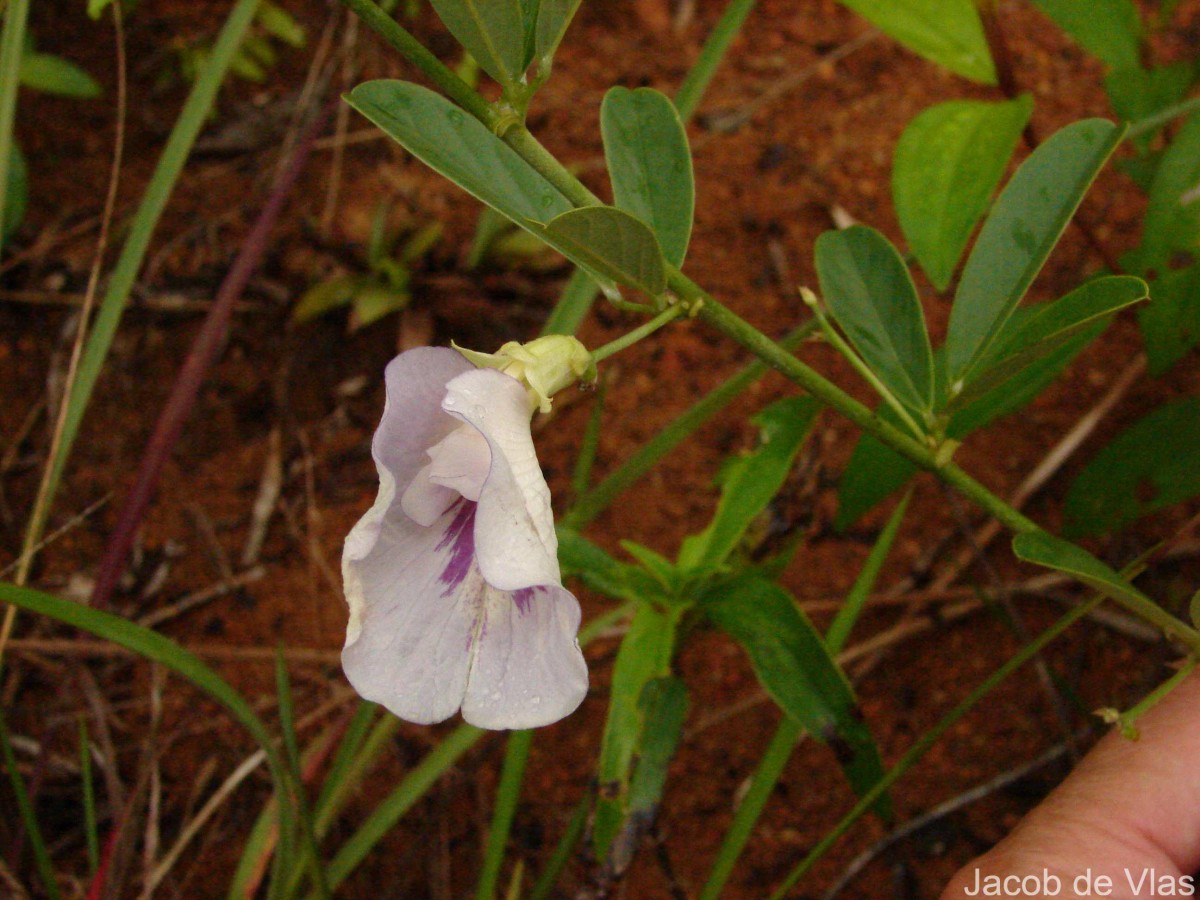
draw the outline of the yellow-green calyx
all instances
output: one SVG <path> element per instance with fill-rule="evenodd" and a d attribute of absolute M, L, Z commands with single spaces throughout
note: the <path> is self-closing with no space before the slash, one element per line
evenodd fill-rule
<path fill-rule="evenodd" d="M 592 366 L 591 355 L 583 344 L 574 337 L 562 335 L 548 335 L 523 344 L 515 341 L 506 343 L 493 355 L 451 345 L 476 367 L 495 368 L 525 384 L 530 394 L 531 400 L 542 413 L 550 412 L 553 394 L 582 378 Z"/>

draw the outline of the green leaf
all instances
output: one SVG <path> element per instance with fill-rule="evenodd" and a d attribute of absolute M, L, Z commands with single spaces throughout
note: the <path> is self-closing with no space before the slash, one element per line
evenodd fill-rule
<path fill-rule="evenodd" d="M 484 125 L 442 96 L 412 83 L 393 80 L 377 80 L 362 84 L 353 89 L 346 98 L 350 105 L 372 121 L 415 156 L 478 199 L 524 228 L 528 220 L 543 223 L 572 208 L 566 198 Z"/>
<path fill-rule="evenodd" d="M 626 814 L 620 831 L 611 843 L 606 869 L 618 875 L 627 869 L 648 830 L 653 824 L 666 782 L 668 767 L 680 740 L 688 705 L 687 691 L 684 682 L 672 676 L 650 680 L 643 688 L 638 702 L 644 728 L 638 749 L 634 771 L 629 783 Z"/>
<path fill-rule="evenodd" d="M 1033 361 L 1012 378 L 973 399 L 953 413 L 947 428 L 948 437 L 958 440 L 1002 417 L 1014 413 L 1031 402 L 1052 382 L 1057 378 L 1076 356 L 1106 329 L 1110 320 L 1102 317 L 1088 323 L 1042 357 Z M 1013 318 L 1017 323 L 1029 316 L 1035 316 L 1044 304 L 1035 304 L 1017 311 Z"/>
<path fill-rule="evenodd" d="M 82 99 L 94 99 L 103 93 L 101 86 L 85 71 L 67 60 L 51 54 L 36 52 L 26 52 L 22 57 L 20 67 L 20 83 L 28 88 L 56 95 Z"/>
<path fill-rule="evenodd" d="M 1029 365 L 1011 379 L 972 400 L 952 415 L 946 431 L 949 438 L 962 441 L 971 433 L 1027 405 L 1067 367 L 1073 359 L 1105 329 L 1108 320 L 1100 319 L 1086 325 L 1045 356 Z M 917 466 L 870 435 L 863 434 L 853 451 L 839 485 L 839 509 L 834 523 L 837 530 L 845 531 L 876 505 L 905 484 L 919 470 Z M 1037 314 L 1042 304 L 1017 310 L 1013 321 Z M 899 421 L 886 405 L 876 412 L 881 417 L 899 427 Z"/>
<path fill-rule="evenodd" d="M 7 186 L 4 196 L 4 206 L 0 220 L 0 244 L 4 243 L 23 221 L 28 201 L 27 167 L 23 154 L 14 142 L 10 147 L 9 164 L 7 174 Z"/>
<path fill-rule="evenodd" d="M 266 755 L 275 783 L 276 795 L 291 799 L 293 790 L 286 765 L 272 736 L 248 701 L 197 656 L 168 638 L 116 615 L 55 596 L 0 581 L 0 601 L 50 618 L 126 648 L 143 658 L 160 664 L 191 682 L 194 686 L 222 705 L 252 735 Z M 285 834 L 293 827 L 293 806 L 289 799 L 285 803 L 280 822 L 281 832 Z"/>
<path fill-rule="evenodd" d="M 12 747 L 10 736 L 3 709 L 0 706 L 0 758 L 9 777 L 11 788 L 16 800 L 17 816 L 13 816 L 10 808 L 8 815 L 10 821 L 15 818 L 20 820 L 24 837 L 29 843 L 43 888 L 50 900 L 58 900 L 61 896 L 55 874 L 52 860 L 48 851 L 37 816 L 37 812 L 31 799 Z"/>
<path fill-rule="evenodd" d="M 693 570 L 719 567 L 736 547 L 751 524 L 782 487 L 798 450 L 810 434 L 821 407 L 820 403 L 811 397 L 789 397 L 773 403 L 751 419 L 760 427 L 760 447 L 755 451 L 729 460 L 722 471 L 720 501 L 712 519 L 704 530 L 685 539 L 679 552 L 678 563 L 680 569 Z"/>
<path fill-rule="evenodd" d="M 352 309 L 349 324 L 350 332 L 356 331 L 373 323 L 389 314 L 403 309 L 409 304 L 411 297 L 407 290 L 395 288 L 373 280 L 368 280 L 355 291 L 351 303 Z"/>
<path fill-rule="evenodd" d="M 614 205 L 636 217 L 651 228 L 658 240 L 665 259 L 680 268 L 685 257 L 693 222 L 694 194 L 692 163 L 686 133 L 674 104 L 664 95 L 650 88 L 629 89 L 614 86 L 606 93 L 601 109 L 601 123 L 605 155 L 614 195 Z"/>
<path fill-rule="evenodd" d="M 815 737 L 830 744 L 856 793 L 866 793 L 884 774 L 877 746 L 863 720 L 852 690 L 821 637 L 785 589 L 750 571 L 712 587 L 700 601 L 700 607 L 711 621 L 738 641 L 746 649 L 760 683 L 785 713 Z"/>
<path fill-rule="evenodd" d="M 1142 27 L 1138 11 L 1131 0 L 1034 0 L 1034 4 L 1086 50 L 1113 68 L 1136 66 L 1139 62 Z"/>
<path fill-rule="evenodd" d="M 639 607 L 622 642 L 614 664 L 608 714 L 601 745 L 598 775 L 599 788 L 592 833 L 597 856 L 604 860 L 622 828 L 629 810 L 629 790 L 633 764 L 642 742 L 646 723 L 645 708 L 640 703 L 644 688 L 652 680 L 669 676 L 677 623 L 676 613 L 662 611 L 648 603 Z"/>
<path fill-rule="evenodd" d="M 910 490 L 897 505 L 872 548 L 856 581 L 826 632 L 824 640 L 831 654 L 836 655 L 843 649 L 851 631 L 865 608 L 866 603 L 893 545 L 907 510 L 911 495 Z"/>
<path fill-rule="evenodd" d="M 356 275 L 337 277 L 321 282 L 306 291 L 297 303 L 292 312 L 292 320 L 296 323 L 304 323 L 315 319 L 339 307 L 348 305 L 364 284 L 370 280 L 367 276 Z"/>
<path fill-rule="evenodd" d="M 422 161 L 484 203 L 543 240 L 581 266 L 606 289 L 614 290 L 612 278 L 576 257 L 576 245 L 565 243 L 541 225 L 573 208 L 568 200 L 484 125 L 444 97 L 417 85 L 397 80 L 378 80 L 359 85 L 346 97 L 346 101 Z M 642 227 L 646 235 L 652 238 L 648 228 Z M 653 269 L 652 257 L 645 261 Z M 659 255 L 658 272 L 663 268 Z"/>
<path fill-rule="evenodd" d="M 1148 118 L 1181 101 L 1196 77 L 1194 65 L 1189 61 L 1144 69 L 1138 64 L 1112 70 L 1105 76 L 1104 85 L 1114 110 L 1123 121 L 1134 122 Z M 1161 125 L 1135 136 L 1133 140 L 1140 153 L 1146 153 L 1162 129 Z"/>
<path fill-rule="evenodd" d="M 955 73 L 975 81 L 990 84 L 996 84 L 996 74 L 981 21 L 974 0 L 842 0 L 843 4 L 867 18 L 890 36 L 913 51 Z"/>
<path fill-rule="evenodd" d="M 662 253 L 654 234 L 649 227 L 628 213 L 612 207 L 594 206 L 571 210 L 558 216 L 541 228 L 536 221 L 526 222 L 526 227 L 540 236 L 574 262 L 600 278 L 626 284 L 653 296 L 661 294 L 666 289 L 666 273 Z"/>
<path fill-rule="evenodd" d="M 1149 373 L 1156 376 L 1163 373 L 1188 353 L 1200 340 L 1200 263 L 1182 270 L 1169 272 L 1154 281 L 1151 286 L 1151 302 L 1139 308 L 1139 321 L 1149 362 Z"/>
<path fill-rule="evenodd" d="M 859 438 L 839 482 L 838 491 L 838 509 L 834 522 L 835 531 L 845 532 L 869 511 L 907 483 L 919 470 L 918 466 L 871 435 L 863 433 Z M 882 417 L 888 408 L 882 407 L 877 413 Z"/>
<path fill-rule="evenodd" d="M 645 720 L 649 725 L 645 732 L 637 765 L 630 787 L 629 796 L 630 811 L 635 814 L 651 814 L 659 803 L 667 774 L 667 768 L 680 739 L 688 705 L 687 689 L 683 681 L 672 676 L 652 680 L 644 686 L 639 702 Z"/>
<path fill-rule="evenodd" d="M 1200 495 L 1200 397 L 1186 397 L 1161 406 L 1136 422 L 1096 455 L 1069 488 L 1064 508 L 1064 534 L 1074 536 L 1111 532 L 1144 515 Z"/>
<path fill-rule="evenodd" d="M 902 231 L 920 265 L 938 290 L 946 290 L 973 230 L 984 212 L 1034 108 L 1031 96 L 1026 94 L 1010 101 L 992 102 L 965 100 L 942 103 L 924 110 L 909 123 L 896 146 L 892 175 L 893 200 Z"/>
<path fill-rule="evenodd" d="M 1122 264 L 1130 271 L 1151 276 L 1165 274 L 1172 266 L 1176 253 L 1188 251 L 1194 258 L 1197 254 L 1196 242 L 1200 232 L 1200 202 L 1184 202 L 1200 181 L 1200 112 L 1190 117 L 1163 154 L 1150 189 L 1148 204 L 1143 222 L 1142 242 L 1138 248 L 1123 257 Z"/>
<path fill-rule="evenodd" d="M 993 206 L 965 266 L 952 309 L 946 343 L 948 385 L 970 379 L 972 367 L 990 347 L 1044 263 L 1102 166 L 1120 141 L 1126 129 L 1102 119 L 1088 119 L 1068 125 L 1043 142 L 1018 169 Z"/>
<path fill-rule="evenodd" d="M 815 261 L 822 292 L 833 316 L 870 369 L 904 405 L 921 413 L 931 409 L 933 400 L 933 357 L 922 308 L 909 272 L 899 253 L 880 232 L 861 226 L 853 226 L 844 230 L 825 232 L 816 241 Z"/>
<path fill-rule="evenodd" d="M 274 3 L 261 0 L 256 16 L 256 20 L 267 32 L 281 41 L 297 49 L 305 47 L 306 41 L 305 30 L 290 13 Z"/>
<path fill-rule="evenodd" d="M 534 56 L 542 67 L 548 64 L 556 52 L 582 0 L 540 0 L 537 16 L 534 43 Z"/>
<path fill-rule="evenodd" d="M 1046 356 L 1092 322 L 1110 317 L 1119 311 L 1148 297 L 1148 286 L 1141 279 L 1130 276 L 1107 276 L 1088 282 L 1058 300 L 1030 307 L 1025 315 L 1013 315 L 985 358 L 980 361 L 967 388 L 950 403 L 951 408 L 962 408 L 975 399 L 1015 378 L 1026 368 Z"/>
<path fill-rule="evenodd" d="M 613 598 L 646 602 L 662 596 L 661 585 L 646 571 L 641 568 L 620 562 L 573 529 L 560 525 L 557 529 L 559 543 L 558 554 L 564 575 L 574 575 L 590 588 Z"/>
<path fill-rule="evenodd" d="M 449 31 L 487 73 L 508 90 L 515 88 L 523 75 L 527 63 L 525 17 L 520 0 L 430 0 L 431 4 Z"/>
<path fill-rule="evenodd" d="M 1013 553 L 1021 560 L 1068 574 L 1102 594 L 1113 599 L 1130 598 L 1136 603 L 1154 603 L 1119 574 L 1094 556 L 1078 546 L 1044 532 L 1018 534 L 1013 541 Z"/>
<path fill-rule="evenodd" d="M 669 559 L 653 550 L 632 540 L 621 540 L 621 547 L 637 561 L 643 570 L 651 576 L 660 588 L 658 594 L 665 598 L 673 598 L 680 579 L 678 569 Z"/>

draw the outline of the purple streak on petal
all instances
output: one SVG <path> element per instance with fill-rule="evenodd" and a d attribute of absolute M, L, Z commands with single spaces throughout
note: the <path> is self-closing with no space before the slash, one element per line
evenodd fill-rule
<path fill-rule="evenodd" d="M 516 590 L 512 592 L 512 597 L 520 615 L 524 615 L 528 613 L 535 594 L 538 588 L 533 587 Z"/>
<path fill-rule="evenodd" d="M 435 551 L 441 551 L 450 546 L 449 556 L 444 570 L 438 581 L 446 586 L 441 595 L 443 597 L 451 596 L 457 588 L 467 577 L 475 558 L 474 523 L 477 504 L 463 499 L 458 502 L 454 517 L 442 538 L 435 547 Z"/>

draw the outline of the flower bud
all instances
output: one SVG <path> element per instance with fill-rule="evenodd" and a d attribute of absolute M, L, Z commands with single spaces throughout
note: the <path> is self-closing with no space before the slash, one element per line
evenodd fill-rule
<path fill-rule="evenodd" d="M 531 400 L 543 414 L 549 412 L 553 395 L 585 375 L 592 366 L 591 355 L 584 345 L 574 337 L 563 335 L 547 335 L 523 344 L 515 341 L 506 343 L 494 355 L 452 346 L 476 367 L 497 369 L 526 385 Z"/>

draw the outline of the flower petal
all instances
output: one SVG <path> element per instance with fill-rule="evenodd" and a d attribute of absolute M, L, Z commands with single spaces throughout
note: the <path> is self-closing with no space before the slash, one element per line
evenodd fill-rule
<path fill-rule="evenodd" d="M 428 724 L 449 718 L 460 708 L 465 692 L 487 587 L 473 563 L 474 504 L 460 499 L 431 528 L 417 525 L 394 502 L 388 506 L 372 550 L 360 558 L 344 558 L 346 589 L 356 627 L 349 630 L 341 661 L 347 678 L 364 698 L 378 702 L 406 721 Z"/>
<path fill-rule="evenodd" d="M 418 348 L 402 354 L 390 362 L 385 371 L 386 398 L 384 411 L 372 441 L 372 453 L 380 479 L 380 487 L 376 500 L 347 536 L 343 554 L 344 587 L 350 607 L 347 642 L 357 637 L 360 598 L 363 592 L 352 564 L 367 557 L 375 546 L 381 526 L 396 497 L 397 485 L 402 493 L 429 461 L 426 451 L 458 426 L 457 422 L 440 409 L 446 383 L 473 367 L 456 352 L 445 348 Z"/>
<path fill-rule="evenodd" d="M 378 467 L 387 468 L 397 484 L 404 488 L 430 460 L 426 451 L 443 440 L 458 424 L 441 412 L 441 406 L 448 382 L 465 372 L 473 371 L 474 367 L 459 354 L 448 348 L 417 348 L 401 354 L 391 361 L 385 370 L 386 402 L 380 424 L 373 438 L 372 451 Z"/>
<path fill-rule="evenodd" d="M 477 428 L 491 448 L 491 468 L 480 493 L 476 524 L 476 554 L 484 578 L 493 587 L 503 591 L 560 584 L 561 577 L 557 559 L 557 545 L 549 491 L 539 465 L 530 433 L 531 404 L 524 386 L 511 377 L 490 369 L 476 369 L 455 377 L 446 386 L 446 396 L 441 406 L 451 415 Z"/>
<path fill-rule="evenodd" d="M 396 714 L 413 721 L 431 722 L 447 718 L 457 709 L 464 692 L 470 657 L 465 651 L 478 623 L 481 587 L 477 585 L 473 599 L 465 590 L 444 599 L 439 581 L 450 565 L 456 548 L 445 541 L 461 509 L 451 506 L 428 529 L 411 520 L 402 510 L 396 487 L 405 488 L 429 461 L 426 451 L 460 425 L 440 409 L 447 382 L 473 367 L 457 353 L 449 349 L 421 348 L 397 356 L 386 369 L 387 403 L 371 446 L 381 482 L 376 501 L 347 536 L 343 556 L 344 589 L 350 611 L 343 662 L 348 677 L 363 696 L 383 703 Z"/>
<path fill-rule="evenodd" d="M 571 714 L 581 703 L 588 689 L 587 667 L 576 638 L 580 620 L 580 607 L 572 594 L 557 584 L 511 592 L 488 589 L 484 597 L 483 616 L 462 708 L 464 720 L 479 727 L 494 729 L 518 729 L 544 726 Z"/>

